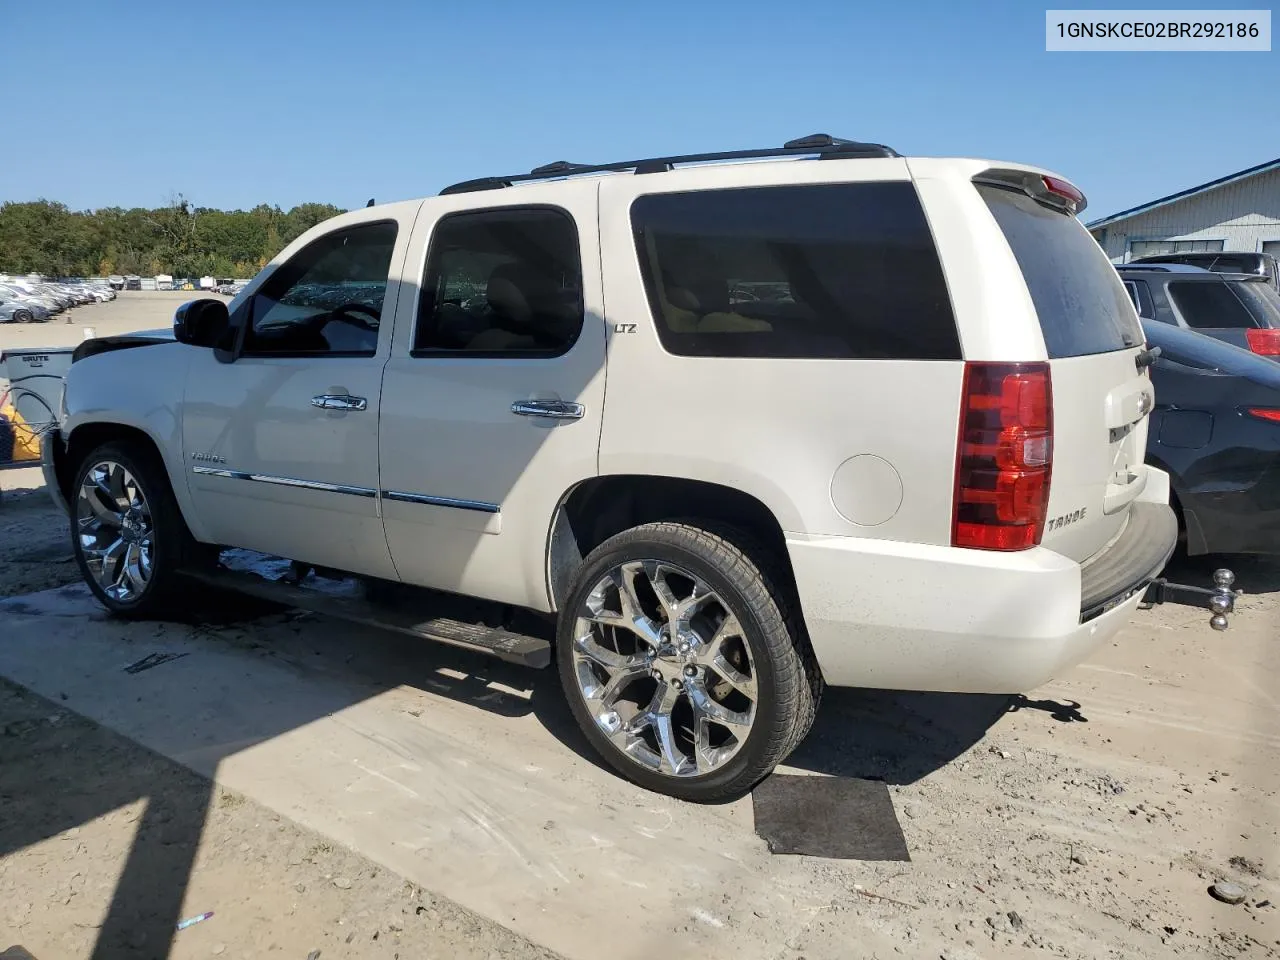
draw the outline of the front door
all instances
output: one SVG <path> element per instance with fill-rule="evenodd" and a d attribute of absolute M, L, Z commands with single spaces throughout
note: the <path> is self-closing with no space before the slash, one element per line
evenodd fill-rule
<path fill-rule="evenodd" d="M 559 184 L 551 188 L 521 187 L 520 203 L 476 208 L 477 194 L 441 198 L 424 207 L 406 262 L 405 277 L 422 278 L 418 297 L 402 297 L 397 315 L 396 341 L 384 375 L 381 438 L 381 487 L 386 534 L 399 574 L 407 582 L 534 608 L 548 609 L 547 549 L 550 521 L 562 496 L 581 480 L 596 475 L 604 393 L 605 336 L 597 238 L 596 184 Z"/>
<path fill-rule="evenodd" d="M 403 223 L 392 212 L 352 223 L 352 217 L 294 252 L 236 309 L 234 321 L 243 325 L 240 353 L 232 363 L 221 363 L 205 350 L 192 365 L 183 411 L 184 454 L 192 500 L 208 535 L 217 542 L 366 575 L 396 578 L 379 516 L 377 439 L 382 370 L 388 353 L 399 278 L 389 279 L 398 241 L 406 245 L 414 211 L 405 210 Z"/>

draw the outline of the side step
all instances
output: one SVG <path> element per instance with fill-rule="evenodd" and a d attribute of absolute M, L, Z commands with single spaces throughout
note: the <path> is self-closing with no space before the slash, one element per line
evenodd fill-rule
<path fill-rule="evenodd" d="M 370 589 L 356 578 L 330 579 L 289 561 L 241 550 L 226 550 L 217 570 L 188 572 L 188 576 L 210 586 L 339 619 L 385 629 L 489 655 L 514 664 L 540 669 L 550 666 L 552 626 L 523 611 L 503 617 L 494 614 L 512 609 L 392 583 L 371 592 L 386 596 L 378 601 L 369 598 Z M 507 626 L 520 619 L 520 632 Z M 500 626 L 490 625 L 495 620 L 506 621 Z"/>

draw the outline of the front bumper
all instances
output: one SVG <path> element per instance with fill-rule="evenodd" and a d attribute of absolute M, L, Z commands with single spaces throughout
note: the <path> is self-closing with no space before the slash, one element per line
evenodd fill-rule
<path fill-rule="evenodd" d="M 1158 576 L 1176 543 L 1176 521 L 1168 504 L 1149 500 L 1132 505 L 1129 529 L 1103 554 L 1085 566 L 1045 548 L 1001 553 L 852 538 L 788 536 L 787 542 L 811 644 L 827 682 L 832 685 L 943 692 L 1022 693 L 1037 687 L 1082 660 L 1119 631 L 1141 603 L 1147 586 Z"/>

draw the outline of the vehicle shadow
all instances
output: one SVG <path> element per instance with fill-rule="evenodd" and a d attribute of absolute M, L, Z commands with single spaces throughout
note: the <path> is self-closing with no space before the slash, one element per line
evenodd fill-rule
<path fill-rule="evenodd" d="M 787 761 L 788 765 L 823 774 L 906 784 L 915 782 L 955 760 L 979 742 L 996 722 L 1022 699 L 1005 695 L 900 692 L 882 690 L 832 688 L 826 691 L 811 733 Z"/>

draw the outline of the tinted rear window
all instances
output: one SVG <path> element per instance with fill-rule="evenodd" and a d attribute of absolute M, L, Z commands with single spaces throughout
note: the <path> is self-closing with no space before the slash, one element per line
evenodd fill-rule
<path fill-rule="evenodd" d="M 1053 359 L 1111 352 L 1140 344 L 1144 341 L 1134 308 L 1116 272 L 1097 243 L 1075 218 L 1048 208 L 1020 191 L 983 183 L 977 187 L 1002 230 L 1019 265 L 1036 310 L 1049 357 Z"/>
<path fill-rule="evenodd" d="M 913 185 L 905 182 L 765 187 L 647 195 L 633 202 L 631 213 L 637 251 L 659 337 L 667 351 L 684 356 L 959 359 L 961 352 L 949 297 L 930 231 Z"/>
<path fill-rule="evenodd" d="M 1231 329 L 1250 328 L 1258 326 L 1252 314 L 1226 282 L 1197 282 L 1175 281 L 1168 284 L 1168 294 L 1178 312 L 1190 328 L 1224 328 Z"/>

